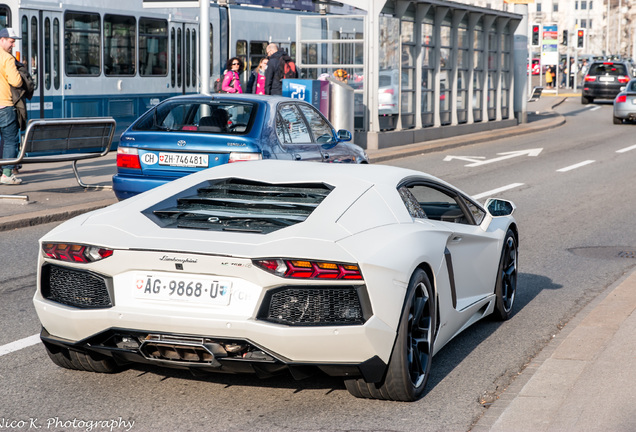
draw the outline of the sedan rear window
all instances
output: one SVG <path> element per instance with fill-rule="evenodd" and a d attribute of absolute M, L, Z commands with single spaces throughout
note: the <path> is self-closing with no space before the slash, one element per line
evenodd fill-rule
<path fill-rule="evenodd" d="M 200 133 L 241 134 L 248 132 L 256 113 L 256 104 L 242 101 L 205 101 L 177 100 L 161 104 L 148 112 L 133 126 L 133 130 L 140 131 L 172 131 Z"/>
<path fill-rule="evenodd" d="M 623 76 L 627 75 L 627 69 L 624 64 L 610 63 L 597 63 L 592 65 L 588 74 L 589 75 L 604 75 Z"/>

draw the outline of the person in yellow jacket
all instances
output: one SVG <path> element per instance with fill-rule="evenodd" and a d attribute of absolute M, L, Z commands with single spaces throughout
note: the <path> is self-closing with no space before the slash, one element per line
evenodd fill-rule
<path fill-rule="evenodd" d="M 5 28 L 0 30 L 0 135 L 2 139 L 3 148 L 2 153 L 2 159 L 14 159 L 17 155 L 19 144 L 19 129 L 16 110 L 12 98 L 11 87 L 20 87 L 22 84 L 22 79 L 15 65 L 15 59 L 12 53 L 13 48 L 15 44 L 15 40 L 20 38 L 14 30 L 10 28 Z M 0 178 L 0 184 L 15 185 L 21 184 L 22 180 L 16 177 L 13 172 L 14 165 L 6 165 L 2 167 L 2 175 Z"/>

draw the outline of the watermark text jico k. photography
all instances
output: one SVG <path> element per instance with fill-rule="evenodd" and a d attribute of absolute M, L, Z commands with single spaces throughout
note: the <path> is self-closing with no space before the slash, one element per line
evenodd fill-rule
<path fill-rule="evenodd" d="M 121 417 L 114 419 L 101 419 L 97 420 L 79 419 L 64 419 L 57 417 L 42 419 L 35 418 L 15 419 L 0 417 L 0 430 L 60 430 L 69 431 L 74 430 L 90 432 L 103 431 L 123 431 L 128 432 L 134 427 L 134 420 L 125 420 Z"/>

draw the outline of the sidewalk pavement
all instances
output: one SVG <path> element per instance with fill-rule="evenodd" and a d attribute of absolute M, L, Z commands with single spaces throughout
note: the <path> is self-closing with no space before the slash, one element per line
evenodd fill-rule
<path fill-rule="evenodd" d="M 606 290 L 574 317 L 531 362 L 476 423 L 471 432 L 580 431 L 636 431 L 636 388 L 632 383 L 636 377 L 636 322 L 636 271 Z M 85 212 L 109 205 L 117 201 L 111 190 L 85 190 L 77 184 L 70 163 L 62 163 L 24 165 L 19 176 L 24 179 L 25 184 L 14 186 L 0 185 L 0 231 L 64 220 Z M 568 92 L 561 89 L 558 93 L 545 92 L 538 101 L 528 103 L 528 122 L 518 126 L 388 149 L 368 151 L 371 162 L 379 162 L 401 157 L 463 146 L 558 127 L 566 120 L 552 109 L 569 97 L 579 97 L 580 93 Z M 83 182 L 89 184 L 110 185 L 112 176 L 115 172 L 115 152 L 102 158 L 79 162 L 78 167 Z M 9 195 L 16 198 L 2 198 Z"/>

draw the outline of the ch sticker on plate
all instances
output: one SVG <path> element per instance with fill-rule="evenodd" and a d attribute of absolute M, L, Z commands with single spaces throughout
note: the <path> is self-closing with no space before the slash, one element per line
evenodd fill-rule
<path fill-rule="evenodd" d="M 186 278 L 174 277 L 170 275 L 138 274 L 136 278 L 134 290 L 136 298 L 160 300 L 169 300 L 186 301 L 204 304 L 227 306 L 230 300 L 232 284 L 230 281 L 214 278 Z"/>
<path fill-rule="evenodd" d="M 157 155 L 153 153 L 144 153 L 142 157 L 142 162 L 147 165 L 153 165 L 157 163 L 158 159 Z"/>

